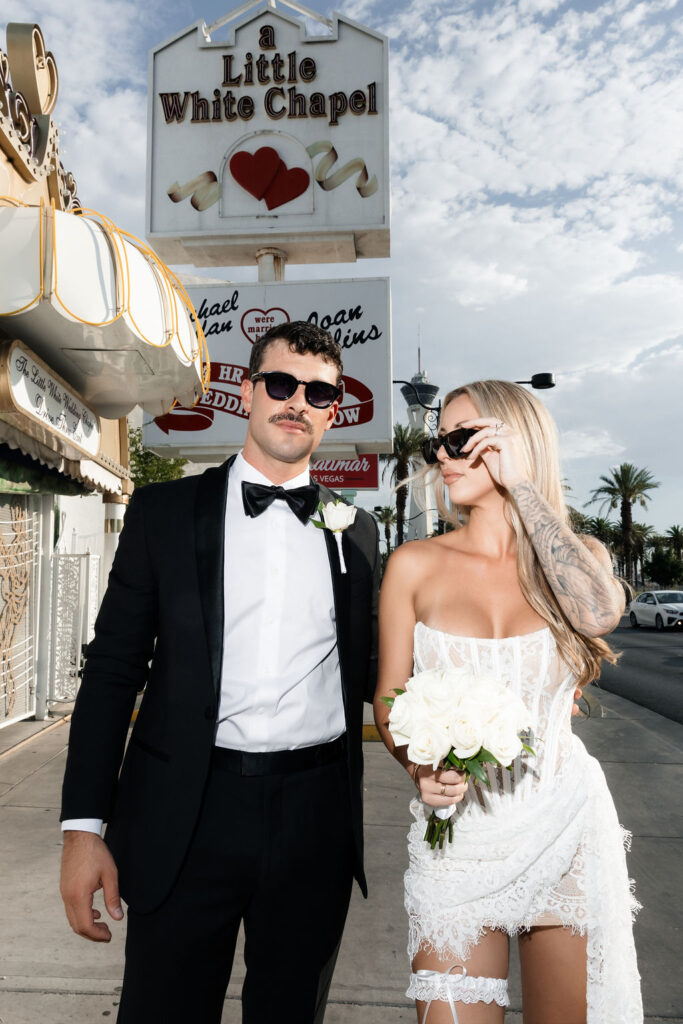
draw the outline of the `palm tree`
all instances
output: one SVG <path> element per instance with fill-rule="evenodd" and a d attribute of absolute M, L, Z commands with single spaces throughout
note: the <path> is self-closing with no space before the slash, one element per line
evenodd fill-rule
<path fill-rule="evenodd" d="M 678 560 L 681 560 L 681 551 L 683 547 L 683 528 L 679 525 L 674 525 L 668 529 L 666 536 L 666 540 L 669 546 Z"/>
<path fill-rule="evenodd" d="M 606 506 L 612 509 L 620 508 L 621 528 L 626 567 L 627 579 L 632 582 L 632 551 L 633 547 L 632 528 L 632 505 L 638 502 L 645 509 L 650 496 L 648 492 L 657 488 L 659 484 L 647 469 L 640 469 L 629 463 L 623 463 L 613 469 L 611 476 L 600 476 L 601 485 L 592 492 L 588 504 L 598 501 L 602 501 L 601 510 Z"/>
<path fill-rule="evenodd" d="M 638 579 L 638 561 L 640 561 L 640 569 L 641 585 L 644 585 L 644 560 L 646 549 L 651 545 L 654 534 L 654 527 L 633 521 L 632 526 L 632 538 L 633 552 L 635 556 L 636 582 L 636 586 Z"/>
<path fill-rule="evenodd" d="M 380 460 L 385 464 L 382 475 L 384 481 L 387 470 L 390 469 L 390 484 L 399 485 L 396 494 L 396 519 L 397 533 L 396 546 L 402 545 L 404 539 L 403 534 L 407 493 L 407 486 L 402 484 L 421 464 L 422 459 L 420 446 L 425 437 L 424 431 L 399 424 L 394 424 L 393 450 L 390 454 L 380 455 Z"/>
<path fill-rule="evenodd" d="M 586 532 L 606 545 L 610 546 L 614 544 L 616 526 L 614 522 L 608 519 L 600 517 L 588 517 L 585 522 Z"/>
<path fill-rule="evenodd" d="M 584 532 L 596 538 L 608 548 L 610 554 L 615 562 L 617 574 L 623 575 L 623 552 L 622 548 L 620 530 L 617 524 L 610 520 L 602 517 L 586 517 Z"/>
<path fill-rule="evenodd" d="M 390 506 L 385 506 L 376 510 L 374 514 L 379 524 L 384 525 L 384 530 L 386 546 L 386 550 L 387 556 L 391 551 L 391 527 L 395 525 L 397 520 L 396 510 Z"/>
<path fill-rule="evenodd" d="M 571 505 L 567 504 L 567 511 L 570 528 L 576 533 L 582 533 L 586 531 L 586 527 L 589 520 L 587 516 L 586 516 Z"/>

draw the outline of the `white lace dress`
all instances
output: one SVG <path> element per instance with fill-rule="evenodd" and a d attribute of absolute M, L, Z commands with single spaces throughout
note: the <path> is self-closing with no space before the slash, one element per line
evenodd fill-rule
<path fill-rule="evenodd" d="M 643 1014 L 631 921 L 638 907 L 627 874 L 624 849 L 630 836 L 620 827 L 602 769 L 570 728 L 575 677 L 560 658 L 551 631 L 547 628 L 526 635 L 493 640 L 454 636 L 417 623 L 414 642 L 415 671 L 466 665 L 483 672 L 492 672 L 521 697 L 532 716 L 535 756 L 517 759 L 512 772 L 487 766 L 491 788 L 471 783 L 463 800 L 457 805 L 453 843 L 432 851 L 424 841 L 425 809 L 417 798 L 410 806 L 416 820 L 409 830 L 409 867 L 405 876 L 405 902 L 410 921 L 409 952 L 411 959 L 420 947 L 435 950 L 447 960 L 465 960 L 486 927 L 514 934 L 535 924 L 560 924 L 587 936 L 588 964 L 588 1024 L 642 1024 Z M 421 991 L 419 979 L 413 974 L 408 994 L 411 998 L 435 998 L 434 989 Z"/>

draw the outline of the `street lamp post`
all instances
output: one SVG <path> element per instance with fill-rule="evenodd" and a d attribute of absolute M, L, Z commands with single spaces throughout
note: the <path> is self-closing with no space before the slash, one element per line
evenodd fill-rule
<path fill-rule="evenodd" d="M 401 392 L 406 402 L 410 424 L 413 429 L 433 433 L 437 430 L 441 409 L 441 402 L 436 406 L 431 405 L 439 390 L 438 386 L 430 383 L 425 372 L 419 367 L 417 373 L 408 381 L 396 381 L 402 385 Z M 432 487 L 423 481 L 411 483 L 407 540 L 423 539 L 433 534 L 434 530 L 432 511 L 435 503 Z"/>
<path fill-rule="evenodd" d="M 529 384 L 532 388 L 540 390 L 549 389 L 556 386 L 555 378 L 553 373 L 538 373 L 532 375 L 530 380 L 520 381 L 514 381 L 518 384 Z"/>

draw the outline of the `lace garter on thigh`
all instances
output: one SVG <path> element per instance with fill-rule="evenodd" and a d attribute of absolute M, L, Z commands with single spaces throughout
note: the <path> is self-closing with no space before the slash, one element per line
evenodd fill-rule
<path fill-rule="evenodd" d="M 453 1001 L 469 1004 L 481 1001 L 489 1004 L 494 1002 L 501 1006 L 509 1006 L 509 1000 L 507 979 L 468 975 L 465 968 L 458 965 L 446 971 L 419 970 L 411 974 L 409 987 L 406 993 L 408 998 L 429 1003 L 435 1001 L 450 1002 L 452 1006 Z M 455 974 L 450 972 L 459 967 L 461 973 Z"/>

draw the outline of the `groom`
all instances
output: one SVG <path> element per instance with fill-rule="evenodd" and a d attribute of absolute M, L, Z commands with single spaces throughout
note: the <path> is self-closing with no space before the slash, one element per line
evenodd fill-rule
<path fill-rule="evenodd" d="M 130 503 L 73 714 L 62 809 L 64 840 L 61 891 L 72 930 L 93 941 L 109 941 L 111 933 L 92 906 L 92 895 L 101 886 L 109 916 L 121 919 L 119 891 L 129 906 L 125 972 L 118 1024 L 220 1023 L 240 922 L 244 925 L 246 976 L 242 994 L 244 1024 L 321 1022 L 355 876 L 364 894 L 362 823 L 362 706 L 372 698 L 376 674 L 377 532 L 373 519 L 361 509 L 341 537 L 308 522 L 319 504 L 335 499 L 325 487 L 310 484 L 308 462 L 337 413 L 342 369 L 340 348 L 326 331 L 296 321 L 273 328 L 254 345 L 241 399 L 250 418 L 243 452 L 199 476 L 137 490 Z M 125 756 L 124 745 L 138 690 L 145 690 Z"/>

